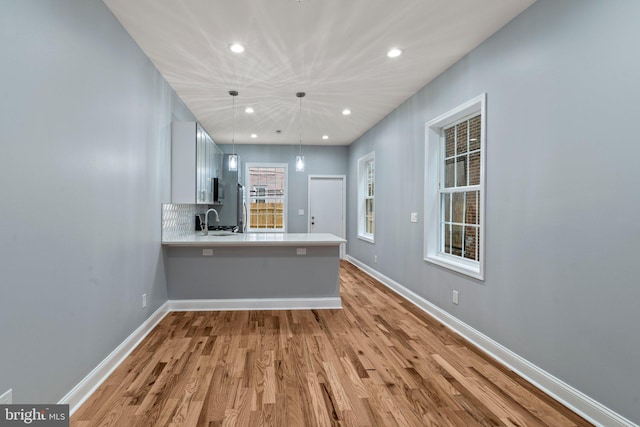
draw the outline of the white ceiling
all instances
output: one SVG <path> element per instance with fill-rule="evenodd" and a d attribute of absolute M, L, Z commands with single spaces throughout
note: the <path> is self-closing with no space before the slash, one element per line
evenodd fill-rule
<path fill-rule="evenodd" d="M 307 94 L 302 100 L 302 144 L 342 145 L 351 143 L 404 101 L 532 4 L 534 0 L 183 0 L 103 0 L 218 144 L 232 141 L 232 98 L 227 91 L 237 90 L 235 117 L 235 143 L 298 144 L 300 100 L 294 95 L 301 90 Z M 235 55 L 227 48 L 236 41 L 246 45 L 245 53 Z M 399 47 L 405 52 L 398 58 L 387 58 L 386 53 L 390 47 Z M 256 111 L 252 116 L 243 112 L 248 105 Z M 350 116 L 341 115 L 344 107 L 353 110 Z M 250 133 L 257 133 L 258 139 L 250 139 Z M 323 134 L 330 135 L 327 141 L 320 139 Z"/>

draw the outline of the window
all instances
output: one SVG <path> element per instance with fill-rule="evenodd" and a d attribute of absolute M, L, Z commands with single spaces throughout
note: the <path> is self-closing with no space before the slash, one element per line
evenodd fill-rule
<path fill-rule="evenodd" d="M 286 164 L 264 164 L 248 163 L 246 167 L 246 175 L 248 179 L 248 218 L 247 231 L 266 231 L 286 232 L 286 209 L 287 181 L 288 172 Z"/>
<path fill-rule="evenodd" d="M 426 124 L 425 177 L 425 260 L 467 275 L 484 280 L 484 198 L 485 132 L 485 106 L 486 94 L 476 98 Z"/>
<path fill-rule="evenodd" d="M 358 238 L 374 243 L 375 217 L 375 155 L 373 152 L 359 159 L 358 164 L 358 199 L 359 203 L 358 210 Z"/>
<path fill-rule="evenodd" d="M 254 185 L 253 187 L 255 194 L 255 202 L 258 203 L 265 203 L 266 201 L 267 190 L 268 186 L 258 185 Z"/>

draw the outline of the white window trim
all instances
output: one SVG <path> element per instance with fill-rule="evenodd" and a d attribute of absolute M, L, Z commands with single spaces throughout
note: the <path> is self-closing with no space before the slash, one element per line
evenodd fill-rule
<path fill-rule="evenodd" d="M 288 221 L 288 163 L 245 163 L 245 174 L 247 186 L 245 193 L 245 200 L 247 211 L 250 209 L 250 203 L 251 199 L 250 194 L 250 176 L 249 172 L 251 168 L 284 168 L 284 196 L 283 203 L 284 209 L 283 228 L 273 228 L 269 229 L 265 228 L 251 228 L 249 211 L 247 214 L 247 232 L 256 233 L 286 233 Z"/>
<path fill-rule="evenodd" d="M 365 230 L 365 196 L 367 193 L 367 188 L 366 165 L 368 162 L 373 161 L 375 166 L 375 152 L 372 152 L 358 159 L 358 167 L 357 171 L 358 181 L 358 239 L 360 239 L 371 243 L 375 243 L 375 212 L 377 207 L 375 191 L 376 191 L 375 182 L 375 168 L 374 171 L 374 175 L 373 179 L 374 187 L 374 223 L 373 227 L 374 231 L 373 233 L 367 233 Z"/>
<path fill-rule="evenodd" d="M 485 179 L 486 149 L 486 92 L 430 121 L 425 124 L 425 199 L 424 260 L 474 278 L 484 280 L 486 228 L 485 223 Z M 442 176 L 440 166 L 442 162 L 441 157 L 443 128 L 459 120 L 464 117 L 477 112 L 481 112 L 481 155 L 479 195 L 480 207 L 479 211 L 480 219 L 480 232 L 479 261 L 473 261 L 443 253 L 440 249 L 440 223 L 441 203 L 439 195 L 439 183 Z"/>

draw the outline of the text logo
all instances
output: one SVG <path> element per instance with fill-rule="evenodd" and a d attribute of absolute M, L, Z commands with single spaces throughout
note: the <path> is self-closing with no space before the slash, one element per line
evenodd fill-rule
<path fill-rule="evenodd" d="M 28 405 L 13 404 L 11 405 L 0 405 L 0 427 L 19 426 L 56 427 L 69 427 L 69 405 Z"/>

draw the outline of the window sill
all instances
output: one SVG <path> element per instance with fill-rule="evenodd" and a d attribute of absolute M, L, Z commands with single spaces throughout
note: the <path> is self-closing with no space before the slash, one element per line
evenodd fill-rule
<path fill-rule="evenodd" d="M 358 239 L 363 240 L 370 243 L 375 243 L 374 236 L 375 235 L 367 235 L 359 234 L 358 237 Z"/>
<path fill-rule="evenodd" d="M 428 262 L 448 269 L 479 280 L 484 281 L 484 274 L 481 270 L 480 264 L 475 262 L 466 262 L 463 260 L 458 260 L 452 257 L 441 255 L 431 255 L 425 257 L 424 260 Z"/>

